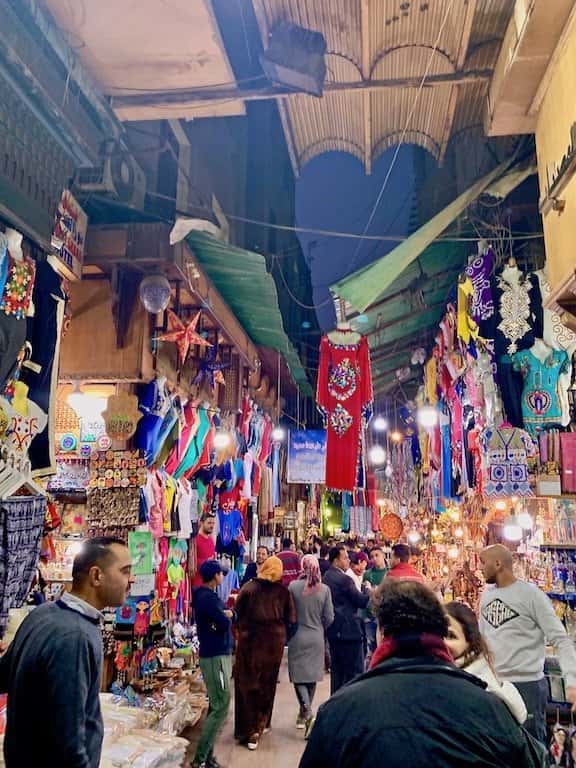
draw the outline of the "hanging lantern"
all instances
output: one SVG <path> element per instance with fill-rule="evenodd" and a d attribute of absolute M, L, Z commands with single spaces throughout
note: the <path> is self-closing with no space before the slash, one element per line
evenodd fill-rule
<path fill-rule="evenodd" d="M 146 311 L 152 314 L 156 314 L 163 311 L 167 308 L 170 301 L 171 293 L 170 283 L 164 275 L 160 274 L 154 274 L 146 277 L 141 281 L 139 289 L 139 297 Z"/>

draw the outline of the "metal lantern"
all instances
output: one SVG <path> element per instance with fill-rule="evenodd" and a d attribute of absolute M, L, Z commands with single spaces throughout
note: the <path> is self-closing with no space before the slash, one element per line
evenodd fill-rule
<path fill-rule="evenodd" d="M 152 314 L 156 314 L 165 310 L 169 303 L 171 295 L 171 290 L 170 283 L 164 275 L 160 274 L 154 274 L 146 277 L 141 281 L 139 289 L 139 296 L 141 301 L 147 312 Z"/>

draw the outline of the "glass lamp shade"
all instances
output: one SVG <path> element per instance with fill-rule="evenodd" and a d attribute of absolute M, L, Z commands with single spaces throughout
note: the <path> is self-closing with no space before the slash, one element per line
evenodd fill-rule
<path fill-rule="evenodd" d="M 141 281 L 139 289 L 139 296 L 141 301 L 147 312 L 152 314 L 156 314 L 163 311 L 167 308 L 170 301 L 171 293 L 170 283 L 164 275 L 160 274 L 154 274 L 146 277 Z"/>

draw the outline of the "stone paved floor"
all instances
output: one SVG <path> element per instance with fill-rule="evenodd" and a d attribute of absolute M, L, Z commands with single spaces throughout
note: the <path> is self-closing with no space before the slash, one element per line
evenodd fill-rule
<path fill-rule="evenodd" d="M 303 733 L 295 728 L 295 723 L 298 707 L 293 689 L 289 682 L 286 658 L 280 672 L 280 679 L 275 704 L 271 732 L 262 737 L 258 750 L 252 752 L 236 744 L 233 737 L 233 701 L 230 708 L 230 715 L 216 746 L 215 755 L 224 768 L 297 768 L 305 745 Z M 329 675 L 325 675 L 325 679 L 318 687 L 315 702 L 315 708 L 329 697 Z M 193 755 L 198 729 L 191 736 L 191 756 Z"/>

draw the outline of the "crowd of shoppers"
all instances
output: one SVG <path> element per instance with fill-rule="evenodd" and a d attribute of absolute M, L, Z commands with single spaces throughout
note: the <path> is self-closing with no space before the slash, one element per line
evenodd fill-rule
<path fill-rule="evenodd" d="M 410 562 L 414 554 L 406 544 L 392 549 L 389 569 L 383 549 L 375 543 L 369 554 L 355 543 L 325 545 L 316 539 L 302 558 L 287 539 L 277 557 L 260 547 L 231 611 L 216 594 L 224 573 L 214 558 L 203 560 L 198 573 L 201 584 L 194 590 L 193 607 L 200 648 L 200 664 L 210 703 L 193 764 L 194 768 L 220 768 L 213 749 L 230 709 L 233 645 L 235 641 L 234 691 L 236 739 L 253 751 L 270 728 L 281 662 L 287 643 L 289 676 L 297 697 L 296 727 L 303 730 L 308 741 L 300 767 L 360 768 L 383 762 L 389 767 L 415 768 L 422 765 L 542 768 L 550 763 L 575 768 L 573 734 L 557 724 L 550 744 L 546 744 L 547 684 L 543 674 L 547 642 L 555 646 L 567 685 L 567 698 L 576 706 L 576 650 L 546 596 L 537 587 L 514 577 L 512 552 L 502 545 L 490 546 L 480 555 L 487 584 L 477 615 L 471 607 L 454 601 L 445 607 L 425 584 L 425 577 Z M 103 732 L 99 703 L 102 649 L 100 610 L 123 604 L 132 583 L 130 553 L 122 541 L 101 538 L 87 541 L 74 561 L 72 590 L 57 601 L 37 607 L 21 626 L 0 661 L 0 690 L 10 695 L 4 748 L 7 768 L 44 764 L 48 749 L 53 765 L 98 768 Z M 325 637 L 330 650 L 331 698 L 314 714 L 315 691 L 325 672 Z M 57 729 L 33 706 L 39 685 L 52 711 L 59 712 Z M 203 526 L 201 535 L 207 539 L 209 525 Z M 28 739 L 31 727 L 38 738 Z"/>

